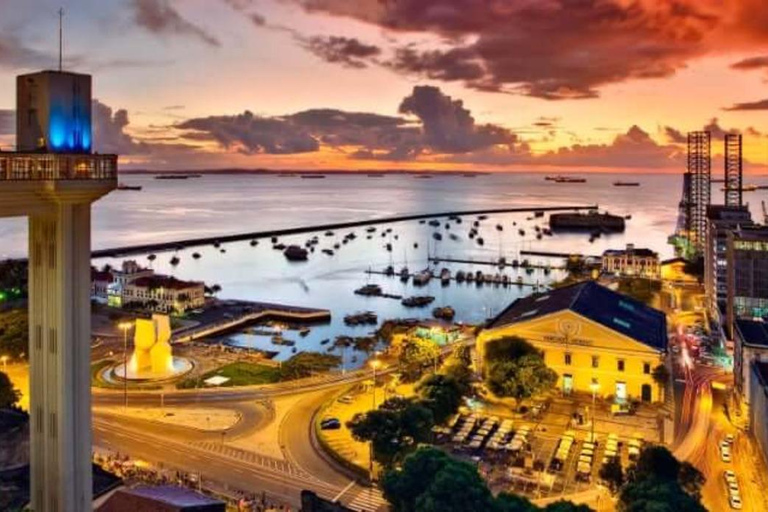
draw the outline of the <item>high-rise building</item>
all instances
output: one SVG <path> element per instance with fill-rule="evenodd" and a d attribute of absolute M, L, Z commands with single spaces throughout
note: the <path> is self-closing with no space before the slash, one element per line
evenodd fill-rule
<path fill-rule="evenodd" d="M 742 134 L 726 134 L 724 138 L 724 183 L 725 199 L 724 203 L 726 206 L 737 207 L 742 206 L 742 189 L 743 185 L 742 180 Z"/>
<path fill-rule="evenodd" d="M 91 154 L 90 76 L 60 71 L 45 71 L 19 77 L 17 81 L 17 152 L 0 152 L 0 217 L 28 216 L 29 290 L 30 435 L 31 509 L 37 512 L 80 512 L 92 509 L 92 492 L 90 371 L 91 203 L 116 188 L 117 155 Z"/>
<path fill-rule="evenodd" d="M 742 227 L 728 232 L 726 246 L 727 289 L 727 326 L 729 335 L 733 340 L 733 325 L 736 318 L 761 318 L 768 317 L 768 227 L 761 226 Z"/>
<path fill-rule="evenodd" d="M 687 203 L 687 230 L 692 248 L 696 256 L 700 256 L 704 254 L 707 222 L 707 208 L 710 204 L 711 190 L 711 137 L 708 131 L 697 131 L 688 133 L 687 154 L 687 172 L 690 176 L 690 185 L 688 189 L 689 197 Z"/>
<path fill-rule="evenodd" d="M 704 281 L 709 309 L 715 317 L 720 317 L 724 313 L 727 302 L 728 289 L 727 282 L 727 236 L 729 231 L 741 227 L 751 227 L 753 223 L 749 209 L 743 206 L 710 205 L 707 211 L 708 226 L 705 252 Z"/>

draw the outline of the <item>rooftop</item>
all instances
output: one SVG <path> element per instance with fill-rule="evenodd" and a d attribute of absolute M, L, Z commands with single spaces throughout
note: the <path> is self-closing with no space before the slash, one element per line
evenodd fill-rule
<path fill-rule="evenodd" d="M 555 313 L 564 310 L 570 310 L 586 318 L 663 352 L 667 347 L 666 317 L 663 313 L 632 298 L 611 290 L 592 281 L 585 281 L 547 292 L 535 294 L 516 300 L 489 324 L 488 328 L 497 328 Z"/>
<path fill-rule="evenodd" d="M 658 254 L 650 249 L 644 248 L 627 248 L 625 249 L 611 249 L 604 251 L 603 256 L 612 256 L 633 255 L 641 257 L 658 257 Z"/>
<path fill-rule="evenodd" d="M 768 388 L 768 362 L 764 362 L 756 360 L 752 363 L 754 370 L 760 379 L 763 386 Z"/>
<path fill-rule="evenodd" d="M 169 504 L 178 507 L 191 507 L 221 504 L 221 501 L 207 496 L 187 488 L 167 485 L 165 486 L 139 486 L 129 489 L 122 490 L 124 492 Z"/>
<path fill-rule="evenodd" d="M 742 340 L 748 345 L 768 348 L 768 326 L 765 322 L 745 319 L 736 319 L 736 326 L 737 330 L 741 335 Z"/>
<path fill-rule="evenodd" d="M 0 151 L 0 181 L 38 181 L 61 180 L 117 180 L 117 155 L 105 154 L 29 152 L 10 152 Z"/>
<path fill-rule="evenodd" d="M 186 281 L 180 280 L 172 276 L 161 275 L 157 275 L 140 277 L 131 283 L 135 286 L 153 289 L 162 288 L 181 290 L 197 286 L 202 286 L 204 283 L 192 281 Z"/>

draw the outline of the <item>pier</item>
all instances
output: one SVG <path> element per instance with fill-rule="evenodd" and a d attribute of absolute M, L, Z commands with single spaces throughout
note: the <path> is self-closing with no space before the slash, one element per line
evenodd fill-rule
<path fill-rule="evenodd" d="M 500 268 L 505 268 L 507 267 L 519 269 L 531 268 L 538 269 L 563 270 L 566 268 L 547 265 L 543 265 L 530 263 L 523 265 L 519 261 L 517 267 L 508 261 L 502 264 L 497 260 L 479 260 L 444 257 L 430 257 L 429 261 L 436 264 L 443 262 L 448 263 L 455 263 L 475 265 L 481 265 L 492 266 Z M 521 254 L 526 254 L 526 251 L 521 251 Z"/>
<path fill-rule="evenodd" d="M 268 319 L 276 319 L 304 323 L 328 322 L 331 318 L 330 310 L 297 307 L 266 303 L 238 301 L 226 301 L 225 310 L 213 320 L 196 326 L 179 329 L 173 332 L 170 343 L 185 343 L 216 335 L 222 334 L 252 323 Z M 240 312 L 236 314 L 229 313 L 236 310 Z"/>
<path fill-rule="evenodd" d="M 525 286 L 535 288 L 533 289 L 547 288 L 546 284 L 539 282 L 529 282 L 513 280 L 511 279 L 505 283 L 487 280 L 484 280 L 479 282 L 475 280 L 465 280 L 461 283 L 456 279 L 455 275 L 451 275 L 450 281 L 461 284 L 480 286 L 497 286 L 508 287 L 517 286 L 521 287 Z M 399 279 L 400 274 L 389 274 L 384 271 L 370 270 L 371 269 L 365 271 L 366 274 L 375 275 L 384 275 L 390 277 Z M 390 296 L 386 293 L 381 295 L 371 295 L 371 297 L 399 297 L 397 296 Z M 430 280 L 441 281 L 440 276 L 434 276 Z M 414 273 L 409 273 L 409 280 L 418 273 Z M 416 286 L 417 289 L 425 287 L 423 286 Z"/>
<path fill-rule="evenodd" d="M 463 211 L 452 211 L 435 213 L 413 214 L 366 220 L 342 222 L 327 224 L 253 232 L 166 242 L 144 244 L 97 250 L 91 252 L 91 258 L 119 257 L 140 254 L 173 251 L 193 247 L 213 244 L 262 239 L 331 230 L 345 229 L 418 220 L 455 216 L 486 215 L 508 213 L 559 212 L 570 211 L 592 211 L 598 209 L 598 205 L 576 206 L 500 208 Z"/>
<path fill-rule="evenodd" d="M 575 253 L 568 253 L 552 251 L 530 250 L 521 250 L 520 253 L 523 256 L 538 256 L 542 257 L 563 258 L 577 257 L 582 258 L 599 258 L 602 256 L 586 255 Z"/>

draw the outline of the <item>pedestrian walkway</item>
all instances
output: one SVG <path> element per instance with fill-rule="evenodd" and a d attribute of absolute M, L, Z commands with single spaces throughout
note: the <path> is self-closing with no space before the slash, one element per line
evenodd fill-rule
<path fill-rule="evenodd" d="M 274 471 L 296 476 L 309 477 L 307 473 L 293 465 L 290 461 L 280 460 L 253 452 L 230 446 L 220 442 L 213 442 L 205 441 L 193 444 L 198 448 L 227 457 L 263 467 Z"/>
<path fill-rule="evenodd" d="M 384 498 L 380 490 L 374 487 L 368 487 L 356 486 L 352 490 L 357 489 L 355 494 L 349 494 L 353 497 L 341 500 L 346 502 L 346 506 L 360 512 L 373 512 L 381 510 L 386 510 L 388 507 L 388 503 Z"/>

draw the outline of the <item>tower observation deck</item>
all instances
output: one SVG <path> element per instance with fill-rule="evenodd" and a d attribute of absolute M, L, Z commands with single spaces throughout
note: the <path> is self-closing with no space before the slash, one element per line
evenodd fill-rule
<path fill-rule="evenodd" d="M 37 512 L 78 512 L 92 509 L 90 361 L 90 288 L 91 204 L 115 188 L 117 181 L 117 156 L 91 153 L 90 76 L 58 71 L 46 71 L 17 77 L 17 152 L 0 152 L 0 217 L 24 216 L 28 218 L 29 290 L 30 442 L 31 509 Z"/>

